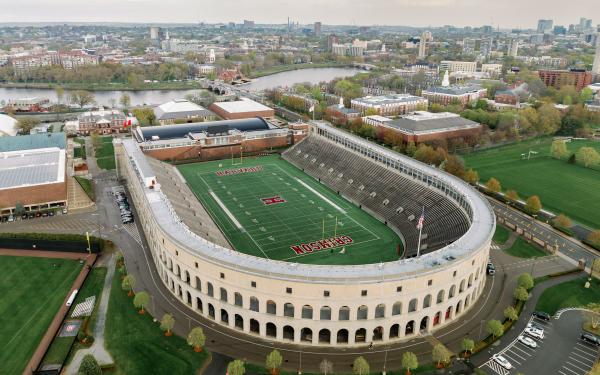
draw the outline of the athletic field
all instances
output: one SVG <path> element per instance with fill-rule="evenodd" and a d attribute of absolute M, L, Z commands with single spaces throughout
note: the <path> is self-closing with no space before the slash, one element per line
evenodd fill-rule
<path fill-rule="evenodd" d="M 464 156 L 468 168 L 472 168 L 478 171 L 482 183 L 486 182 L 492 177 L 498 179 L 502 186 L 503 191 L 515 189 L 523 200 L 532 195 L 538 195 L 544 208 L 556 213 L 564 213 L 574 220 L 594 228 L 600 228 L 600 171 L 577 165 L 568 164 L 565 160 L 557 160 L 550 157 L 551 138 L 542 138 L 491 149 Z M 600 153 L 600 142 L 588 141 L 572 141 L 566 144 L 569 152 L 574 153 L 580 148 L 585 146 L 596 148 Z M 533 154 L 528 161 L 527 156 L 530 150 L 539 153 Z"/>
<path fill-rule="evenodd" d="M 192 189 L 236 250 L 253 255 L 271 259 L 314 264 L 363 264 L 397 260 L 400 239 L 392 230 L 278 156 L 229 160 L 182 165 L 177 167 Z"/>
<path fill-rule="evenodd" d="M 0 326 L 0 374 L 21 374 L 39 343 L 81 269 L 79 262 L 74 260 L 22 257 L 0 256 L 0 263 L 3 267 L 0 277 L 0 314 L 3 322 Z"/>

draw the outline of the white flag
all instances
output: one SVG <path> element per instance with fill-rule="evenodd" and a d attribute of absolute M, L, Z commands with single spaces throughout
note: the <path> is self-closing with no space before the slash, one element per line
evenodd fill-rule
<path fill-rule="evenodd" d="M 315 108 L 314 105 L 309 108 L 309 112 L 314 112 Z"/>

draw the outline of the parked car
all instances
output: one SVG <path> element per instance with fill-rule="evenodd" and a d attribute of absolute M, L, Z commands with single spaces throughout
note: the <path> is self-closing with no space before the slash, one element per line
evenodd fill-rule
<path fill-rule="evenodd" d="M 10 215 L 8 218 L 8 222 L 14 222 L 15 220 L 15 219 L 13 215 Z"/>
<path fill-rule="evenodd" d="M 520 335 L 518 338 L 518 341 L 527 346 L 532 348 L 536 348 L 537 347 L 537 343 L 535 341 L 528 337 L 524 335 Z"/>
<path fill-rule="evenodd" d="M 31 219 L 35 218 L 35 214 L 31 213 L 30 213 L 28 217 L 30 219 Z"/>
<path fill-rule="evenodd" d="M 48 215 L 51 217 L 55 215 L 54 211 L 50 211 L 49 213 L 48 211 Z"/>
<path fill-rule="evenodd" d="M 544 337 L 544 331 L 536 328 L 531 327 L 525 329 L 525 333 L 534 338 L 536 338 L 542 340 Z"/>
<path fill-rule="evenodd" d="M 62 213 L 63 214 L 67 214 L 68 212 L 67 208 L 63 208 Z"/>
<path fill-rule="evenodd" d="M 586 332 L 582 332 L 580 338 L 584 341 L 588 343 L 596 346 L 600 346 L 600 338 L 590 333 Z"/>
<path fill-rule="evenodd" d="M 550 316 L 548 313 L 540 311 L 535 311 L 531 314 L 536 318 L 541 319 L 541 320 L 550 321 Z"/>
<path fill-rule="evenodd" d="M 22 220 L 24 220 L 28 219 L 28 215 L 26 214 L 22 214 L 21 217 Z"/>
<path fill-rule="evenodd" d="M 499 354 L 496 354 L 492 356 L 492 359 L 497 363 L 504 368 L 508 370 L 512 370 L 512 366 L 510 362 L 508 362 L 508 360 Z"/>
<path fill-rule="evenodd" d="M 494 275 L 495 273 L 495 265 L 494 267 L 493 263 L 489 262 L 487 265 L 487 274 L 490 275 Z"/>
<path fill-rule="evenodd" d="M 526 328 L 533 328 L 541 330 L 545 329 L 540 325 L 532 321 L 527 324 Z"/>
<path fill-rule="evenodd" d="M 49 213 L 48 215 L 48 212 L 44 212 L 43 214 L 42 212 L 42 217 L 48 217 Z"/>

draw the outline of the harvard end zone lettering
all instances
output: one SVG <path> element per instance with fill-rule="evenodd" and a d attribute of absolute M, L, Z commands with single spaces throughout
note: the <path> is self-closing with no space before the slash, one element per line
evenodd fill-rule
<path fill-rule="evenodd" d="M 319 240 L 308 243 L 304 243 L 299 245 L 293 245 L 289 247 L 298 255 L 335 248 L 353 243 L 353 239 L 351 237 L 344 235 L 341 236 Z"/>
<path fill-rule="evenodd" d="M 262 171 L 262 166 L 257 166 L 253 167 L 247 167 L 235 169 L 229 169 L 215 172 L 216 175 L 220 177 L 223 176 L 233 175 L 245 173 L 255 173 L 261 171 Z"/>
<path fill-rule="evenodd" d="M 266 205 L 271 205 L 280 203 L 284 203 L 287 201 L 284 199 L 280 197 L 282 196 L 275 196 L 273 197 L 261 198 L 261 201 Z"/>

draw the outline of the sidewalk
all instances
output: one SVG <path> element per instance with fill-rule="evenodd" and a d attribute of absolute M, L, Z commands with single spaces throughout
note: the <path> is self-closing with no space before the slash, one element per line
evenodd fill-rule
<path fill-rule="evenodd" d="M 76 375 L 78 372 L 83 357 L 87 354 L 92 354 L 101 366 L 111 365 L 114 364 L 113 358 L 105 348 L 104 343 L 104 333 L 108 306 L 112 282 L 115 272 L 116 257 L 112 255 L 107 265 L 108 269 L 103 288 L 100 304 L 98 310 L 96 325 L 94 329 L 94 342 L 90 348 L 82 349 L 77 351 L 73 359 L 66 369 L 65 373 Z"/>

